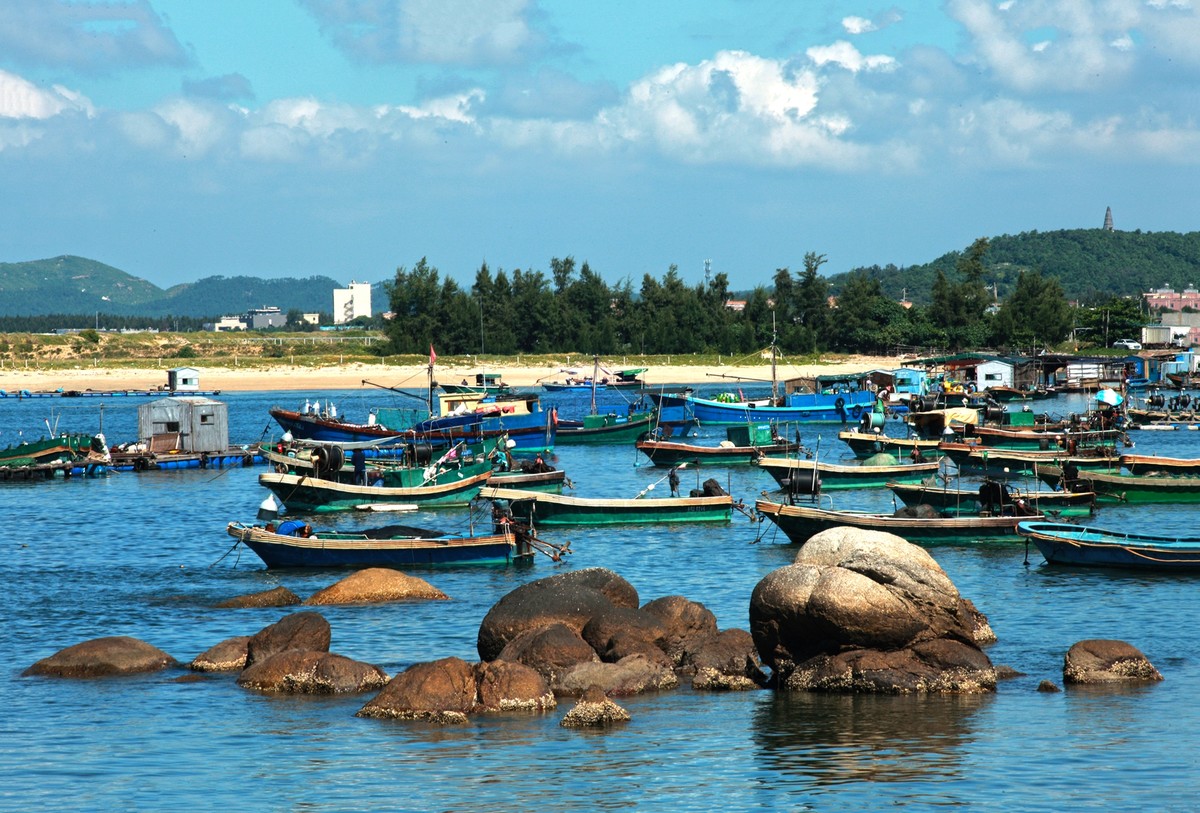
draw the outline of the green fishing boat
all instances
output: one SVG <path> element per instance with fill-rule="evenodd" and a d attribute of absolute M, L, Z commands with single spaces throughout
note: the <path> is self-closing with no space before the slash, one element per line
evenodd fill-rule
<path fill-rule="evenodd" d="M 320 513 L 355 509 L 364 506 L 399 505 L 413 505 L 421 507 L 467 506 L 479 493 L 493 473 L 489 463 L 466 468 L 443 471 L 426 480 L 421 470 L 411 470 L 406 478 L 392 472 L 392 482 L 409 482 L 414 484 L 389 486 L 346 483 L 306 475 L 274 472 L 259 474 L 259 483 L 273 493 L 283 504 L 289 513 Z"/>
<path fill-rule="evenodd" d="M 889 482 L 887 486 L 906 506 L 929 505 L 941 512 L 977 516 L 986 508 L 993 513 L 1002 513 L 1006 507 L 1024 503 L 1040 513 L 1062 516 L 1087 516 L 1093 513 L 1097 495 L 1093 492 L 1071 492 L 1017 489 L 1003 483 L 993 482 L 978 488 L 952 488 L 940 481 L 936 483 L 911 483 Z"/>
<path fill-rule="evenodd" d="M 0 450 L 0 467 L 26 467 L 35 465 L 74 460 L 87 455 L 94 439 L 91 435 L 74 433 L 57 435 L 47 438 L 12 445 Z"/>
<path fill-rule="evenodd" d="M 601 444 L 618 443 L 626 444 L 637 440 L 652 429 L 655 415 L 652 411 L 621 416 L 615 413 L 586 415 L 579 421 L 557 420 L 556 441 L 559 445 Z"/>
<path fill-rule="evenodd" d="M 494 501 L 504 501 L 512 515 L 534 527 L 557 526 L 594 526 L 636 524 L 693 523 L 731 522 L 733 498 L 727 494 L 717 496 L 619 499 L 607 498 L 586 498 L 507 489 L 485 488 L 481 496 Z"/>
<path fill-rule="evenodd" d="M 1098 501 L 1102 504 L 1122 503 L 1137 504 L 1164 503 L 1200 503 L 1200 476 L 1140 476 L 1100 470 L 1083 470 L 1075 472 L 1064 472 L 1065 467 L 1047 465 L 1039 468 L 1038 477 L 1053 489 L 1065 485 L 1074 490 L 1090 490 L 1096 492 Z"/>
<path fill-rule="evenodd" d="M 682 464 L 719 465 L 748 465 L 763 457 L 779 457 L 800 452 L 800 444 L 782 439 L 776 435 L 773 427 L 769 425 L 752 426 L 726 426 L 726 440 L 715 446 L 678 442 L 651 436 L 637 441 L 635 445 L 655 466 L 667 468 Z"/>
<path fill-rule="evenodd" d="M 941 461 L 914 463 L 893 463 L 888 465 L 840 464 L 821 462 L 815 460 L 767 457 L 756 461 L 756 465 L 769 473 L 783 488 L 804 493 L 811 493 L 818 490 L 828 490 L 881 487 L 890 482 L 919 482 L 937 472 Z M 883 455 L 887 460 L 896 461 L 889 455 Z M 819 483 L 818 489 L 814 483 Z"/>
<path fill-rule="evenodd" d="M 1117 470 L 1120 466 L 1119 457 L 1112 448 L 1105 446 L 1078 449 L 1075 455 L 1069 455 L 1065 450 L 1016 450 L 982 446 L 976 444 L 941 442 L 938 447 L 940 452 L 951 459 L 962 471 L 978 472 L 990 477 L 1037 476 L 1042 467 L 1069 464 L 1087 470 L 1106 469 Z"/>
<path fill-rule="evenodd" d="M 838 438 L 847 444 L 858 459 L 866 459 L 881 453 L 891 454 L 899 458 L 911 458 L 915 452 L 922 456 L 928 455 L 932 457 L 940 456 L 938 452 L 939 440 L 918 438 L 894 438 L 881 434 L 850 430 L 838 432 Z"/>

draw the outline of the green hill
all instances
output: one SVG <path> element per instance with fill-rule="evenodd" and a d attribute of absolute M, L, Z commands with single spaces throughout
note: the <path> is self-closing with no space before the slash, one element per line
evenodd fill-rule
<path fill-rule="evenodd" d="M 49 259 L 0 264 L 0 316 L 38 316 L 50 314 L 89 314 L 97 312 L 122 316 L 170 316 L 204 318 L 243 313 L 249 308 L 275 306 L 285 311 L 295 309 L 311 312 L 331 312 L 332 292 L 344 284 L 328 277 L 262 279 L 242 276 L 232 277 L 215 276 L 163 290 L 149 282 L 99 262 L 75 256 L 61 256 Z"/>
<path fill-rule="evenodd" d="M 986 282 L 991 288 L 994 284 L 1001 300 L 1011 292 L 1020 270 L 1035 270 L 1058 279 L 1068 299 L 1086 303 L 1106 299 L 1112 295 L 1138 297 L 1143 292 L 1168 284 L 1179 290 L 1188 285 L 1200 283 L 1200 233 L 1107 231 L 1102 229 L 1079 229 L 1006 235 L 990 238 L 990 247 L 984 259 L 989 272 Z M 933 282 L 939 269 L 952 276 L 961 252 L 953 251 L 925 264 L 900 268 L 893 265 L 856 269 L 878 279 L 885 294 L 897 300 L 904 295 L 917 304 L 928 304 Z M 830 282 L 837 289 L 844 281 L 847 274 L 830 276 Z"/>

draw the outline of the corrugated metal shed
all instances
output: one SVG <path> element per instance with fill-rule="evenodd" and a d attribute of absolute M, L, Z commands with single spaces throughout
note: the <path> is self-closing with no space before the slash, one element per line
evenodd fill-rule
<path fill-rule="evenodd" d="M 201 396 L 177 396 L 163 398 L 138 406 L 138 431 L 140 440 L 152 440 L 157 436 L 178 435 L 178 450 L 188 452 L 223 452 L 229 448 L 228 433 L 228 409 L 225 403 Z"/>

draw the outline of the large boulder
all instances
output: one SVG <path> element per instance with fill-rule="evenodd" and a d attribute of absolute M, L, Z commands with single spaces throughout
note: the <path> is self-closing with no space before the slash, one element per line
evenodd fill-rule
<path fill-rule="evenodd" d="M 65 648 L 50 656 L 38 661 L 24 671 L 22 675 L 30 675 L 77 678 L 87 678 L 153 672 L 162 670 L 176 665 L 175 659 L 161 650 L 140 640 L 126 636 L 113 636 L 90 640 Z"/>
<path fill-rule="evenodd" d="M 592 686 L 597 686 L 608 695 L 632 695 L 650 691 L 672 689 L 678 686 L 678 678 L 669 666 L 637 653 L 614 663 L 587 663 L 579 664 L 567 670 L 552 687 L 556 695 L 580 696 Z"/>
<path fill-rule="evenodd" d="M 655 599 L 643 605 L 642 610 L 658 619 L 666 632 L 660 646 L 677 663 L 681 662 L 685 653 L 695 641 L 702 641 L 718 634 L 718 626 L 716 616 L 702 604 L 689 600 L 682 596 L 675 595 Z"/>
<path fill-rule="evenodd" d="M 416 664 L 392 678 L 378 695 L 359 710 L 357 716 L 396 719 L 417 719 L 446 724 L 466 722 L 467 716 L 476 709 L 478 693 L 474 667 L 462 659 L 451 657 L 435 661 Z"/>
<path fill-rule="evenodd" d="M 283 586 L 279 586 L 269 590 L 238 596 L 218 602 L 215 607 L 223 609 L 230 608 L 256 608 L 290 606 L 301 604 L 301 599 L 291 590 Z"/>
<path fill-rule="evenodd" d="M 324 605 L 381 603 L 405 600 L 444 600 L 449 598 L 446 594 L 422 579 L 389 568 L 368 568 L 356 572 L 310 596 L 303 604 L 308 605 Z"/>
<path fill-rule="evenodd" d="M 522 664 L 497 660 L 487 663 L 480 664 L 475 667 L 478 700 L 475 711 L 511 711 L 518 710 L 541 711 L 556 707 L 556 700 L 547 682 L 538 671 Z"/>
<path fill-rule="evenodd" d="M 295 694 L 346 694 L 378 689 L 387 683 L 389 677 L 379 667 L 327 652 L 296 650 L 288 650 L 271 656 L 247 668 L 238 676 L 237 683 L 242 687 L 264 692 Z"/>
<path fill-rule="evenodd" d="M 247 667 L 251 666 L 275 654 L 289 650 L 319 651 L 328 652 L 331 640 L 331 629 L 327 620 L 318 613 L 311 611 L 303 611 L 286 616 L 279 621 L 262 629 L 247 641 Z"/>
<path fill-rule="evenodd" d="M 1164 678 L 1141 651 L 1124 641 L 1100 639 L 1091 639 L 1078 642 L 1069 649 L 1064 659 L 1063 677 L 1066 684 L 1097 684 L 1123 682 L 1141 682 L 1160 681 Z"/>
<path fill-rule="evenodd" d="M 508 642 L 496 660 L 523 664 L 536 670 L 552 686 L 564 671 L 580 663 L 599 661 L 599 656 L 576 631 L 559 622 L 537 629 L 524 631 Z"/>
<path fill-rule="evenodd" d="M 239 671 L 245 668 L 247 659 L 247 647 L 251 636 L 235 636 L 219 643 L 199 655 L 189 664 L 192 671 L 205 672 Z"/>
<path fill-rule="evenodd" d="M 768 678 L 762 670 L 752 636 L 746 630 L 730 629 L 699 639 L 694 639 L 691 646 L 683 652 L 679 667 L 679 673 L 693 676 L 692 687 L 698 689 L 721 690 L 740 690 L 756 688 L 767 685 Z"/>
<path fill-rule="evenodd" d="M 581 636 L 600 656 L 602 660 L 613 662 L 634 651 L 655 650 L 662 652 L 661 645 L 668 631 L 655 616 L 640 609 L 613 606 L 595 613 L 581 630 Z"/>
<path fill-rule="evenodd" d="M 638 606 L 637 592 L 628 582 L 612 571 L 600 567 L 559 574 L 522 585 L 507 594 L 491 608 L 480 625 L 477 646 L 481 661 L 495 660 L 507 644 L 523 632 L 560 623 L 578 632 L 596 615 L 615 606 L 634 608 Z"/>
<path fill-rule="evenodd" d="M 950 579 L 927 551 L 891 534 L 840 527 L 815 534 L 801 548 L 793 564 L 773 571 L 756 584 L 750 603 L 751 634 L 763 662 L 772 668 L 777 683 L 788 687 L 832 691 L 974 691 L 994 689 L 996 673 L 976 642 L 990 631 L 985 618 L 960 596 Z"/>

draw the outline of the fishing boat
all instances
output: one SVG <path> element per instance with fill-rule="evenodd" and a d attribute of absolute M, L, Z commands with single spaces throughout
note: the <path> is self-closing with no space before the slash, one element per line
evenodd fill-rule
<path fill-rule="evenodd" d="M 1121 466 L 1134 475 L 1142 476 L 1151 475 L 1182 476 L 1200 477 L 1200 458 L 1179 458 L 1148 455 L 1142 455 L 1122 454 L 1119 459 Z"/>
<path fill-rule="evenodd" d="M 482 372 L 474 374 L 474 383 L 468 383 L 468 379 L 463 379 L 460 384 L 454 384 L 443 382 L 439 385 L 444 392 L 452 394 L 473 394 L 498 396 L 507 396 L 514 392 L 510 386 L 503 381 L 499 373 L 490 373 Z"/>
<path fill-rule="evenodd" d="M 477 564 L 506 564 L 518 559 L 531 557 L 534 549 L 525 535 L 515 531 L 511 525 L 502 525 L 499 532 L 486 535 L 461 537 L 436 531 L 397 525 L 354 531 L 315 529 L 305 536 L 281 532 L 273 525 L 249 525 L 233 521 L 227 527 L 228 534 L 252 550 L 268 568 L 336 567 L 402 567 Z"/>
<path fill-rule="evenodd" d="M 940 456 L 938 450 L 939 440 L 913 437 L 907 438 L 894 438 L 881 433 L 846 430 L 838 433 L 838 438 L 847 444 L 858 459 L 865 459 L 881 453 L 891 454 L 899 458 L 908 458 L 929 456 L 933 457 Z"/>
<path fill-rule="evenodd" d="M 991 477 L 1036 475 L 1046 466 L 1070 464 L 1080 469 L 1115 469 L 1119 467 L 1119 457 L 1112 448 L 1104 446 L 1079 448 L 1073 456 L 1062 449 L 1036 450 L 1012 450 L 999 447 L 987 447 L 976 444 L 944 442 L 938 445 L 939 451 L 953 461 L 962 471 L 977 472 Z"/>
<path fill-rule="evenodd" d="M 1016 450 L 1038 450 L 1061 449 L 1068 450 L 1084 446 L 1115 446 L 1118 441 L 1124 438 L 1124 432 L 1117 429 L 1072 429 L 1068 427 L 1056 430 L 1046 430 L 981 425 L 969 427 L 964 434 L 968 440 L 977 439 L 981 445 Z"/>
<path fill-rule="evenodd" d="M 65 461 L 71 461 L 85 456 L 92 447 L 94 437 L 86 434 L 68 433 L 54 435 L 34 441 L 23 442 L 0 449 L 0 467 L 21 467 Z"/>
<path fill-rule="evenodd" d="M 335 443 L 355 443 L 400 438 L 405 434 L 403 430 L 389 427 L 376 421 L 373 413 L 367 423 L 349 422 L 327 411 L 295 410 L 274 407 L 268 410 L 269 414 L 285 432 L 298 439 Z"/>
<path fill-rule="evenodd" d="M 1175 538 L 1123 532 L 1070 524 L 1027 521 L 1019 523 L 1017 530 L 1020 535 L 1033 542 L 1049 564 L 1158 570 L 1200 570 L 1200 538 Z"/>
<path fill-rule="evenodd" d="M 727 494 L 714 496 L 622 499 L 616 498 L 587 498 L 504 489 L 488 488 L 481 493 L 487 499 L 505 501 L 513 516 L 534 527 L 553 526 L 592 526 L 634 524 L 694 523 L 728 522 L 732 519 L 733 499 Z"/>
<path fill-rule="evenodd" d="M 1200 476 L 1141 476 L 1094 469 L 1071 472 L 1066 466 L 1046 465 L 1038 468 L 1037 476 L 1053 489 L 1064 485 L 1072 490 L 1091 490 L 1096 492 L 1099 503 L 1125 503 L 1136 504 L 1159 503 L 1200 503 Z"/>
<path fill-rule="evenodd" d="M 705 465 L 749 465 L 761 457 L 794 454 L 802 450 L 799 442 L 788 441 L 778 436 L 773 426 L 764 424 L 753 426 L 726 426 L 726 440 L 715 446 L 686 443 L 668 440 L 652 435 L 636 442 L 635 447 L 649 458 L 650 462 L 659 467 L 675 467 L 682 463 Z"/>
<path fill-rule="evenodd" d="M 649 368 L 630 368 L 615 371 L 606 386 L 610 388 L 623 389 L 644 389 L 646 385 L 643 379 L 638 377 Z"/>
<path fill-rule="evenodd" d="M 270 491 L 293 513 L 314 513 L 348 510 L 367 504 L 411 504 L 426 507 L 466 506 L 477 496 L 492 474 L 491 465 L 485 461 L 470 468 L 439 471 L 427 477 L 420 469 L 396 470 L 389 472 L 391 481 L 407 483 L 402 485 L 365 485 L 342 482 L 309 475 L 274 472 L 259 474 L 259 483 Z"/>
<path fill-rule="evenodd" d="M 840 464 L 808 459 L 765 457 L 754 463 L 771 475 L 782 488 L 790 489 L 800 483 L 803 487 L 799 490 L 805 494 L 817 490 L 830 490 L 881 487 L 890 481 L 901 482 L 918 482 L 938 472 L 941 460 L 918 463 L 895 463 L 886 465 Z"/>
<path fill-rule="evenodd" d="M 841 526 L 892 533 L 914 543 L 949 542 L 973 542 L 1017 538 L 1016 529 L 1021 520 L 1042 519 L 1042 515 L 1026 516 L 951 516 L 919 517 L 858 511 L 826 509 L 804 505 L 791 505 L 759 499 L 756 503 L 756 512 L 775 523 L 793 543 L 802 544 L 818 532 Z"/>
<path fill-rule="evenodd" d="M 939 511 L 958 514 L 977 515 L 983 512 L 1004 513 L 1007 508 L 1022 502 L 1040 513 L 1062 516 L 1092 515 L 1096 500 L 1095 492 L 1069 492 L 1019 489 L 1002 482 L 990 481 L 975 488 L 952 487 L 939 478 L 938 482 L 903 483 L 890 481 L 885 485 L 907 506 L 928 505 Z"/>
<path fill-rule="evenodd" d="M 985 395 L 998 402 L 1003 403 L 1018 401 L 1042 400 L 1052 397 L 1055 393 L 1045 388 L 1023 389 L 1015 387 L 999 385 L 988 386 L 984 391 Z"/>
<path fill-rule="evenodd" d="M 597 409 L 597 376 L 599 372 L 599 356 L 594 358 L 595 370 L 590 384 L 591 401 L 589 413 L 580 420 L 558 419 L 557 408 L 553 408 L 552 417 L 557 427 L 556 442 L 569 445 L 619 443 L 634 441 L 651 430 L 655 415 L 653 411 L 634 413 L 631 406 L 626 415 L 620 415 L 615 412 L 600 414 Z"/>

